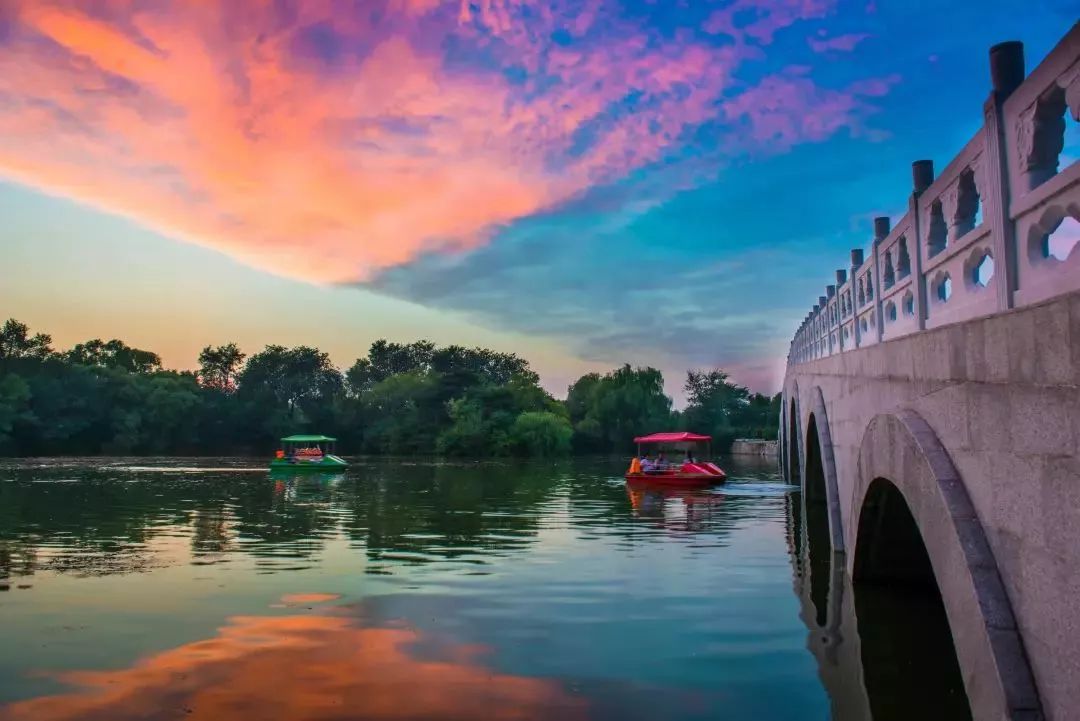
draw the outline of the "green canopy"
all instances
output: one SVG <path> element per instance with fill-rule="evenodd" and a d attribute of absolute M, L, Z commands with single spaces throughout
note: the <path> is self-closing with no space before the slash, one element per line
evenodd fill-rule
<path fill-rule="evenodd" d="M 336 442 L 336 438 L 320 435 L 293 435 L 280 439 L 284 443 L 315 442 Z"/>

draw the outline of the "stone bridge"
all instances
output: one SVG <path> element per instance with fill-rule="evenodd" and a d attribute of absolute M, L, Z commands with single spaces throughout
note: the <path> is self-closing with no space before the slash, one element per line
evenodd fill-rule
<path fill-rule="evenodd" d="M 1039 66 L 1026 76 L 1022 44 L 1007 42 L 990 49 L 991 88 L 980 128 L 938 176 L 926 160 L 913 163 L 913 190 L 900 220 L 877 219 L 869 253 L 857 248 L 798 329 L 791 346 L 783 391 L 780 446 L 784 473 L 804 490 L 792 526 L 802 526 L 808 549 L 794 542 L 811 639 L 824 678 L 864 668 L 866 640 L 846 629 L 861 612 L 859 595 L 877 589 L 916 589 L 934 596 L 973 718 L 1080 720 L 1080 249 L 1080 161 L 1063 153 L 1066 138 L 1080 136 L 1080 23 L 1076 24 Z M 836 717 L 863 718 L 873 699 L 855 698 Z M 898 646 L 890 661 L 903 664 Z"/>

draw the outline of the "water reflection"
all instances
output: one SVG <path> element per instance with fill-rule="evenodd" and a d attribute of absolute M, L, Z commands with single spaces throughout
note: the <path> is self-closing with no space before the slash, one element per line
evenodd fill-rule
<path fill-rule="evenodd" d="M 716 526 L 724 511 L 725 496 L 705 489 L 679 489 L 639 481 L 627 484 L 626 491 L 636 517 L 652 521 L 655 527 L 686 531 L 699 531 L 712 526 Z"/>
<path fill-rule="evenodd" d="M 726 462 L 732 481 L 716 489 L 686 490 L 623 483 L 621 460 L 596 459 L 562 463 L 437 463 L 356 460 L 344 474 L 279 476 L 253 473 L 250 460 L 166 461 L 0 464 L 0 589 L 0 688 L 4 719 L 154 718 L 146 709 L 172 717 L 335 718 L 346 713 L 327 699 L 347 699 L 352 718 L 573 718 L 683 721 L 712 718 L 797 719 L 868 719 L 898 685 L 878 673 L 896 642 L 875 633 L 882 604 L 858 605 L 840 561 L 814 535 L 800 496 L 766 461 Z M 287 703 L 271 707 L 260 697 L 280 684 Z M 376 700 L 412 696 L 397 711 Z M 427 704 L 429 696 L 454 704 L 444 713 Z"/>
<path fill-rule="evenodd" d="M 264 572 L 310 568 L 317 563 L 329 539 L 344 535 L 371 558 L 367 573 L 388 573 L 399 560 L 417 563 L 455 559 L 477 552 L 524 550 L 535 536 L 543 505 L 559 491 L 550 469 L 528 466 L 359 463 L 353 474 L 255 475 L 242 463 L 232 471 L 220 461 L 207 461 L 213 472 L 187 464 L 177 468 L 148 465 L 90 465 L 73 472 L 69 463 L 22 465 L 6 471 L 13 482 L 0 483 L 0 588 L 10 587 L 9 578 L 46 570 L 91 576 L 148 571 L 170 562 L 155 547 L 154 541 L 172 537 L 189 537 L 195 564 L 216 564 L 239 552 L 258 559 Z"/>
<path fill-rule="evenodd" d="M 81 690 L 18 702 L 0 710 L 1 721 L 145 720 L 183 718 L 217 721 L 230 718 L 310 720 L 359 719 L 429 719 L 434 720 L 552 718 L 572 720 L 586 718 L 586 704 L 553 681 L 499 673 L 483 663 L 486 650 L 427 637 L 410 627 L 366 627 L 361 619 L 343 609 L 338 614 L 273 617 L 234 617 L 211 638 L 189 643 L 149 657 L 129 668 L 106 671 L 78 671 L 61 674 L 60 680 Z"/>
<path fill-rule="evenodd" d="M 860 642 L 851 586 L 844 568 L 843 556 L 814 543 L 821 541 L 807 532 L 807 523 L 828 523 L 826 518 L 809 518 L 800 493 L 792 493 L 788 500 L 788 519 L 789 547 L 794 570 L 794 588 L 800 602 L 800 615 L 808 630 L 806 645 L 817 661 L 819 676 L 829 694 L 831 705 L 831 718 L 835 721 L 862 721 L 873 718 L 864 679 Z"/>

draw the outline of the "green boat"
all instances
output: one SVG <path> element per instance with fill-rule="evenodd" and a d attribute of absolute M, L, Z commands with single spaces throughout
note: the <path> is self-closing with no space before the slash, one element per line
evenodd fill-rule
<path fill-rule="evenodd" d="M 337 438 L 320 435 L 292 435 L 281 439 L 282 447 L 277 452 L 270 465 L 270 471 L 316 471 L 323 472 L 343 469 L 349 464 L 334 453 Z"/>

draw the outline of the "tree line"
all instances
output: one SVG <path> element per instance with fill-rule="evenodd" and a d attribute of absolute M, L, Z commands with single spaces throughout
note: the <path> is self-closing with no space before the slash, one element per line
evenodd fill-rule
<path fill-rule="evenodd" d="M 659 370 L 625 365 L 605 374 L 589 373 L 570 386 L 565 402 L 545 392 L 527 360 L 510 353 L 454 345 L 439 347 L 426 340 L 404 343 L 375 340 L 367 354 L 342 373 L 323 351 L 311 347 L 270 345 L 249 357 L 232 343 L 202 349 L 197 372 L 165 369 L 158 354 L 115 340 L 92 339 L 66 350 L 54 350 L 50 335 L 31 332 L 27 325 L 11 318 L 0 329 L 0 455 L 192 454 L 268 454 L 282 436 L 306 431 L 336 435 L 342 453 L 479 457 L 515 455 L 540 456 L 626 452 L 633 436 L 656 431 L 685 429 L 713 435 L 721 449 L 740 436 L 775 438 L 780 399 L 751 393 L 720 370 L 687 372 L 687 408 L 675 411 Z"/>

